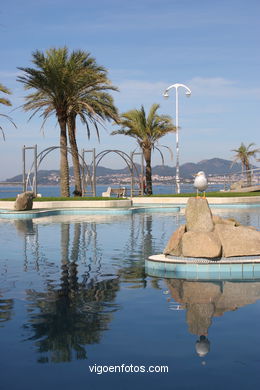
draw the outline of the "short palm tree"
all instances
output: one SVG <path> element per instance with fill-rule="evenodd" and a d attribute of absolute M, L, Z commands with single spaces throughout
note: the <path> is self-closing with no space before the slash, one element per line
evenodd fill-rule
<path fill-rule="evenodd" d="M 153 104 L 147 116 L 142 105 L 140 110 L 135 109 L 122 114 L 120 122 L 121 129 L 112 132 L 112 135 L 121 134 L 135 138 L 141 149 L 146 163 L 146 191 L 148 195 L 152 195 L 152 179 L 151 154 L 153 149 L 158 149 L 158 140 L 167 134 L 176 131 L 176 129 L 170 117 L 165 115 L 159 115 L 157 112 L 160 106 L 157 104 Z"/>
<path fill-rule="evenodd" d="M 12 105 L 9 99 L 8 99 L 4 97 L 0 97 L 0 104 L 2 104 L 6 106 L 10 106 Z M 11 94 L 10 90 L 4 86 L 4 85 L 0 83 L 0 92 L 6 94 Z M 12 124 L 16 127 L 15 123 L 12 120 L 8 115 L 4 114 L 0 114 L 0 116 L 7 118 Z M 5 138 L 5 136 L 3 128 L 0 125 L 0 129 L 2 133 L 4 140 Z"/>
<path fill-rule="evenodd" d="M 240 161 L 242 165 L 242 173 L 245 169 L 247 177 L 247 185 L 250 186 L 251 184 L 251 174 L 250 167 L 251 169 L 250 160 L 252 158 L 256 158 L 257 153 L 259 153 L 260 149 L 256 148 L 257 149 L 250 149 L 256 144 L 252 143 L 251 143 L 247 146 L 243 144 L 245 143 L 241 143 L 240 148 L 231 150 L 236 153 L 236 154 L 232 163 L 233 164 L 236 162 Z"/>

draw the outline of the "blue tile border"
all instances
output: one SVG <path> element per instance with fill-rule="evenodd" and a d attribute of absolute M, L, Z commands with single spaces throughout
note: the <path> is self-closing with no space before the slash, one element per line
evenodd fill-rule
<path fill-rule="evenodd" d="M 169 278 L 200 280 L 260 280 L 260 255 L 258 258 L 258 263 L 255 258 L 251 263 L 247 258 L 244 263 L 242 262 L 236 263 L 232 260 L 224 263 L 219 262 L 199 263 L 190 263 L 191 259 L 186 261 L 175 260 L 157 261 L 150 259 L 145 260 L 146 273 L 151 276 Z"/>
<path fill-rule="evenodd" d="M 93 208 L 93 209 L 88 208 L 84 209 L 52 209 L 36 211 L 18 211 L 0 210 L 0 219 L 31 219 L 51 216 L 62 215 L 124 215 L 128 215 L 137 213 L 166 212 L 170 212 L 177 213 L 180 211 L 180 207 L 141 207 L 139 208 L 133 207 L 129 208 L 122 209 L 114 208 L 98 209 Z"/>

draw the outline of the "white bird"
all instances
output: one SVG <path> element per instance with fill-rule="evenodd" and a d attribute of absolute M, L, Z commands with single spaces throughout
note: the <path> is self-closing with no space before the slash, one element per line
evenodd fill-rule
<path fill-rule="evenodd" d="M 197 198 L 199 197 L 198 195 L 198 191 L 203 192 L 204 192 L 203 198 L 205 198 L 205 190 L 207 189 L 208 185 L 207 179 L 204 172 L 202 170 L 195 175 L 194 186 L 197 190 Z"/>

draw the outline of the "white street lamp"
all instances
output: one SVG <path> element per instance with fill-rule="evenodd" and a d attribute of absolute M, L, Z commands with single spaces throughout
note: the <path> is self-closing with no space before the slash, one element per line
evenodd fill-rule
<path fill-rule="evenodd" d="M 186 85 L 177 83 L 168 87 L 163 94 L 164 97 L 167 98 L 169 97 L 168 91 L 172 89 L 173 88 L 175 88 L 176 94 L 176 186 L 177 192 L 179 195 L 180 191 L 180 184 L 179 165 L 179 124 L 178 95 L 178 89 L 179 87 L 183 87 L 186 91 L 185 93 L 188 98 L 191 94 L 191 91 Z"/>

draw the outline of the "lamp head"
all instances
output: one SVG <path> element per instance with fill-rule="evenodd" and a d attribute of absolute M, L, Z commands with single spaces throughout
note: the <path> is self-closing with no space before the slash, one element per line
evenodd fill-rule
<path fill-rule="evenodd" d="M 188 91 L 185 93 L 187 97 L 190 97 L 191 96 L 191 92 L 189 91 Z"/>
<path fill-rule="evenodd" d="M 163 94 L 164 99 L 165 98 L 169 98 L 169 95 L 167 91 L 166 90 Z"/>

